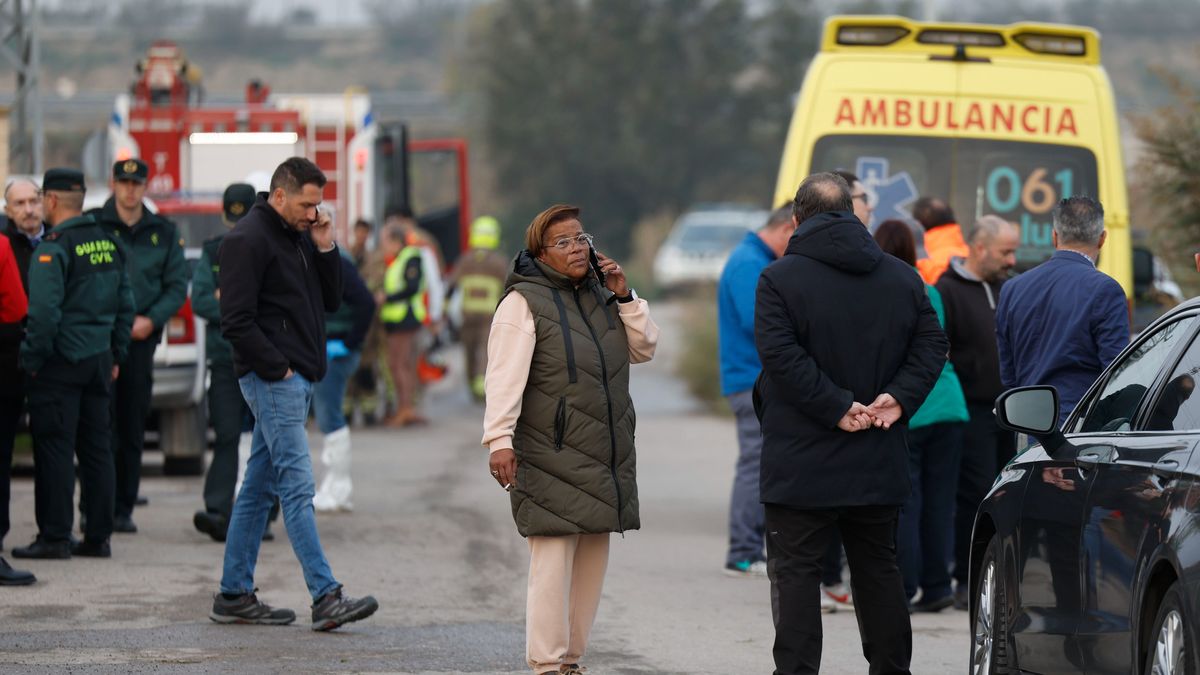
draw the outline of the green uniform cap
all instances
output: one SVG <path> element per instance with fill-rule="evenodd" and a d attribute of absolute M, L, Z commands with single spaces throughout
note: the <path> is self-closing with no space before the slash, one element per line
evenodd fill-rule
<path fill-rule="evenodd" d="M 84 174 L 79 170 L 67 168 L 51 168 L 43 175 L 42 190 L 73 192 L 85 192 L 85 186 Z"/>
<path fill-rule="evenodd" d="M 137 158 L 118 161 L 113 165 L 113 178 L 118 181 L 125 180 L 135 181 L 141 183 L 146 183 L 148 176 L 148 167 L 145 162 Z"/>
<path fill-rule="evenodd" d="M 223 210 L 225 218 L 231 222 L 236 222 L 248 212 L 256 200 L 256 192 L 252 185 L 245 183 L 235 183 L 228 186 L 224 192 L 223 199 Z"/>

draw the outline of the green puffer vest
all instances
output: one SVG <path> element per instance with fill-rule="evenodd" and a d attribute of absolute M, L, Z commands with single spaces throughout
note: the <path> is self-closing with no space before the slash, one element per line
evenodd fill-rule
<path fill-rule="evenodd" d="M 609 293 L 591 276 L 577 289 L 570 280 L 534 259 L 526 250 L 518 254 L 506 282 L 506 292 L 519 292 L 529 304 L 536 326 L 536 345 L 513 440 L 518 463 L 516 484 L 511 493 L 511 506 L 521 536 L 551 536 L 616 532 L 640 528 L 636 478 L 634 439 L 636 419 L 628 389 L 629 375 L 628 345 L 624 327 Z"/>

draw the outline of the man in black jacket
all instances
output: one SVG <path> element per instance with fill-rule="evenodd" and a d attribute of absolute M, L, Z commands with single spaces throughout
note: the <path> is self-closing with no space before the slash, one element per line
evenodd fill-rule
<path fill-rule="evenodd" d="M 959 471 L 954 529 L 955 545 L 954 577 L 956 582 L 955 608 L 967 610 L 970 542 L 976 512 L 1000 470 L 1015 453 L 1015 436 L 996 425 L 993 404 L 1004 388 L 1001 382 L 995 323 L 996 310 L 1001 288 L 1015 265 L 1015 254 L 1020 242 L 1020 233 L 1016 225 L 994 215 L 983 215 L 970 231 L 967 240 L 969 252 L 966 258 L 954 257 L 936 285 L 944 304 L 945 329 L 951 345 L 949 357 L 959 378 L 967 403 L 970 418 L 966 429 Z"/>
<path fill-rule="evenodd" d="M 3 541 L 9 530 L 10 473 L 17 426 L 25 408 L 26 381 L 18 366 L 19 349 L 24 336 L 24 320 L 0 324 L 0 390 L 0 550 L 3 550 Z M 39 189 L 36 183 L 26 177 L 9 181 L 4 190 L 6 224 L 3 234 L 9 240 L 20 275 L 21 284 L 27 300 L 29 292 L 28 271 L 32 252 L 46 232 L 43 222 L 43 208 Z M 0 565 L 0 584 L 4 583 L 6 574 Z"/>
<path fill-rule="evenodd" d="M 296 157 L 284 161 L 272 175 L 269 194 L 261 194 L 249 213 L 226 236 L 220 248 L 220 310 L 222 334 L 231 342 L 241 390 L 255 418 L 253 446 L 228 529 L 220 593 L 215 594 L 210 619 L 220 623 L 288 624 L 296 619 L 292 610 L 272 608 L 256 599 L 253 574 L 268 515 L 278 491 L 288 533 L 312 599 L 312 630 L 327 630 L 370 616 L 379 606 L 372 596 L 357 599 L 343 596 L 341 584 L 334 579 L 320 544 L 312 501 L 315 488 L 305 428 L 314 383 L 322 379 L 326 370 L 325 313 L 339 309 L 342 292 L 342 268 L 329 215 L 318 210 L 326 177 L 312 161 Z"/>
<path fill-rule="evenodd" d="M 776 636 L 773 650 L 777 675 L 819 672 L 822 635 L 819 605 L 821 558 L 835 529 L 841 532 L 849 566 L 864 651 L 872 673 L 907 673 L 911 657 L 911 626 L 894 544 L 898 513 L 910 490 L 903 424 L 922 404 L 945 362 L 948 345 L 919 276 L 905 263 L 883 253 L 854 214 L 849 186 L 837 175 L 821 173 L 808 177 L 798 188 L 793 211 L 799 226 L 783 257 L 765 269 L 758 284 L 755 314 L 756 345 L 764 368 L 755 389 L 763 435 L 761 497 L 766 507 L 768 572 L 771 579 Z"/>

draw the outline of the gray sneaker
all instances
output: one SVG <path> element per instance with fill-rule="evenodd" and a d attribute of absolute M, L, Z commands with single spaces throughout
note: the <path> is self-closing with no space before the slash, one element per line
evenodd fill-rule
<path fill-rule="evenodd" d="M 356 599 L 343 595 L 341 586 L 319 599 L 312 607 L 312 631 L 327 631 L 335 629 L 343 624 L 364 619 L 372 615 L 378 608 L 378 603 L 371 595 Z"/>
<path fill-rule="evenodd" d="M 225 624 L 246 624 L 285 625 L 294 622 L 296 616 L 295 612 L 289 609 L 279 609 L 273 608 L 257 599 L 256 594 L 252 592 L 241 595 L 233 599 L 226 599 L 220 592 L 214 595 L 213 607 L 208 618 L 215 622 Z"/>

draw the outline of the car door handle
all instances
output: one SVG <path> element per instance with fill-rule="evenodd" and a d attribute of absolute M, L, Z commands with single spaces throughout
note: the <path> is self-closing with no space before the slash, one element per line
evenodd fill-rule
<path fill-rule="evenodd" d="M 1179 462 L 1175 460 L 1163 460 L 1156 463 L 1151 466 L 1151 471 L 1156 475 L 1163 478 L 1168 478 L 1179 471 Z"/>
<path fill-rule="evenodd" d="M 1105 460 L 1105 456 L 1103 454 L 1096 452 L 1090 452 L 1088 453 L 1082 453 L 1076 457 L 1076 462 L 1079 467 L 1090 470 L 1094 469 Z"/>

